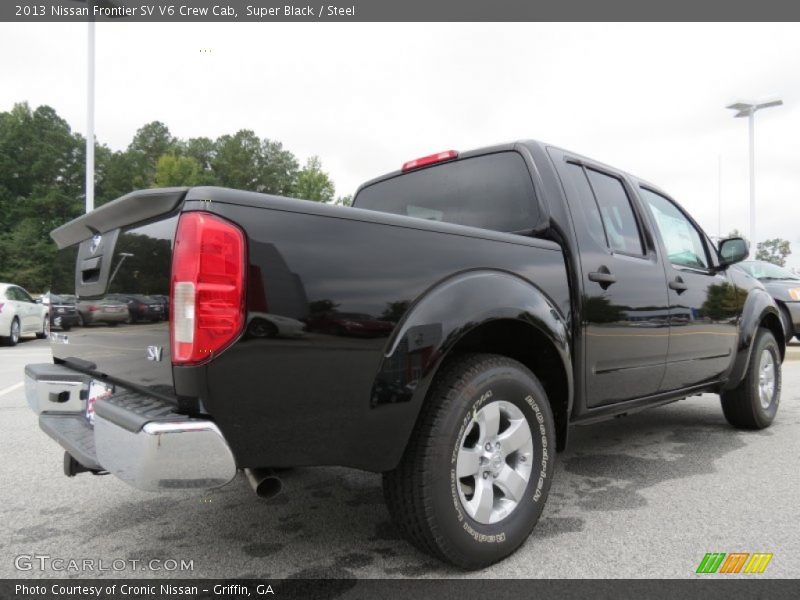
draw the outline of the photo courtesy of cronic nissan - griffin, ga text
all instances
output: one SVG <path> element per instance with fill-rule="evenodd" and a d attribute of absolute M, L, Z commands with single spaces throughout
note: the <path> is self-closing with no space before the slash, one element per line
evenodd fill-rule
<path fill-rule="evenodd" d="M 723 239 L 717 246 L 668 193 L 625 172 L 547 144 L 523 141 L 462 153 L 447 151 L 410 161 L 402 169 L 361 185 L 350 208 L 215 187 L 157 189 L 133 192 L 57 228 L 51 234 L 59 249 L 51 287 L 53 295 L 74 295 L 80 303 L 134 295 L 168 298 L 168 318 L 135 328 L 88 328 L 50 333 L 53 362 L 26 366 L 26 395 L 42 429 L 65 449 L 64 473 L 107 472 L 142 490 L 208 489 L 228 484 L 241 469 L 262 497 L 279 492 L 282 483 L 273 469 L 334 464 L 383 474 L 386 504 L 401 533 L 419 549 L 463 569 L 477 569 L 507 557 L 526 540 L 542 513 L 552 481 L 557 451 L 566 448 L 571 425 L 610 418 L 704 393 L 719 394 L 723 414 L 733 428 L 756 430 L 770 426 L 779 407 L 785 336 L 780 310 L 761 282 L 733 266 L 748 256 L 743 238 Z"/>

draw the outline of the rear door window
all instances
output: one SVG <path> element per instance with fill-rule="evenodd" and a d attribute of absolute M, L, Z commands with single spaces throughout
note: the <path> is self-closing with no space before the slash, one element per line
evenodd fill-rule
<path fill-rule="evenodd" d="M 575 185 L 578 196 L 580 210 L 584 218 L 587 230 L 589 234 L 600 247 L 607 248 L 608 244 L 605 233 L 604 227 L 598 206 L 583 167 L 575 163 L 567 163 L 567 167 L 569 172 L 571 182 Z"/>
<path fill-rule="evenodd" d="M 451 162 L 403 174 L 365 187 L 356 197 L 354 206 L 358 208 L 507 232 L 528 230 L 537 225 L 540 217 L 530 175 L 524 159 L 517 152 L 500 152 Z"/>
<path fill-rule="evenodd" d="M 612 250 L 626 254 L 642 256 L 644 252 L 638 224 L 631 205 L 630 199 L 620 179 L 587 167 L 586 172 L 598 204 L 609 246 Z"/>

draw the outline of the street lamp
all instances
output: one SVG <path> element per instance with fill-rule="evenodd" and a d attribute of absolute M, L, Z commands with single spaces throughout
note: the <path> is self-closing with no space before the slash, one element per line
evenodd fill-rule
<path fill-rule="evenodd" d="M 772 100 L 760 103 L 752 102 L 738 102 L 728 106 L 725 108 L 737 111 L 733 118 L 748 117 L 749 141 L 749 172 L 750 194 L 750 249 L 751 253 L 755 253 L 757 247 L 756 234 L 755 188 L 755 148 L 754 117 L 755 113 L 759 110 L 783 105 L 783 101 L 779 99 Z"/>
<path fill-rule="evenodd" d="M 136 256 L 132 253 L 128 253 L 122 252 L 119 255 L 120 259 L 110 278 L 109 277 L 108 287 L 110 288 L 112 282 L 122 264 L 126 258 Z"/>

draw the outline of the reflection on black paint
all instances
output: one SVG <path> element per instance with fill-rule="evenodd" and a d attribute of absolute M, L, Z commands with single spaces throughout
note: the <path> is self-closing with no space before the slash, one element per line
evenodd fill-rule
<path fill-rule="evenodd" d="M 702 316 L 709 319 L 714 322 L 727 322 L 737 319 L 742 312 L 742 308 L 747 297 L 747 291 L 740 288 L 728 282 L 724 282 L 719 284 L 713 284 L 708 286 L 706 299 L 702 306 L 701 312 Z"/>
<path fill-rule="evenodd" d="M 438 323 L 410 327 L 393 353 L 386 361 L 373 389 L 371 400 L 371 406 L 403 402 L 408 402 L 411 398 L 419 381 L 425 374 L 431 364 L 437 349 L 442 341 L 442 325 Z"/>

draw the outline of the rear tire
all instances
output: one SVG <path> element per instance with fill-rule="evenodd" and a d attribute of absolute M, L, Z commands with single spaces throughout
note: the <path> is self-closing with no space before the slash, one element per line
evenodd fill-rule
<path fill-rule="evenodd" d="M 733 426 L 741 429 L 756 430 L 768 427 L 774 421 L 780 401 L 781 383 L 781 360 L 780 349 L 772 333 L 764 328 L 760 328 L 754 341 L 746 375 L 740 384 L 735 389 L 721 393 L 721 403 L 725 418 Z"/>
<path fill-rule="evenodd" d="M 434 381 L 404 455 L 396 469 L 384 474 L 384 493 L 389 511 L 402 534 L 419 549 L 463 569 L 483 568 L 507 557 L 524 543 L 541 515 L 551 484 L 554 466 L 555 433 L 551 409 L 545 392 L 535 375 L 522 364 L 506 357 L 488 354 L 474 354 L 457 358 L 444 368 Z"/>
<path fill-rule="evenodd" d="M 20 324 L 18 318 L 14 317 L 11 324 L 9 331 L 9 336 L 2 338 L 4 345 L 11 346 L 16 346 L 19 341 L 20 337 Z"/>

